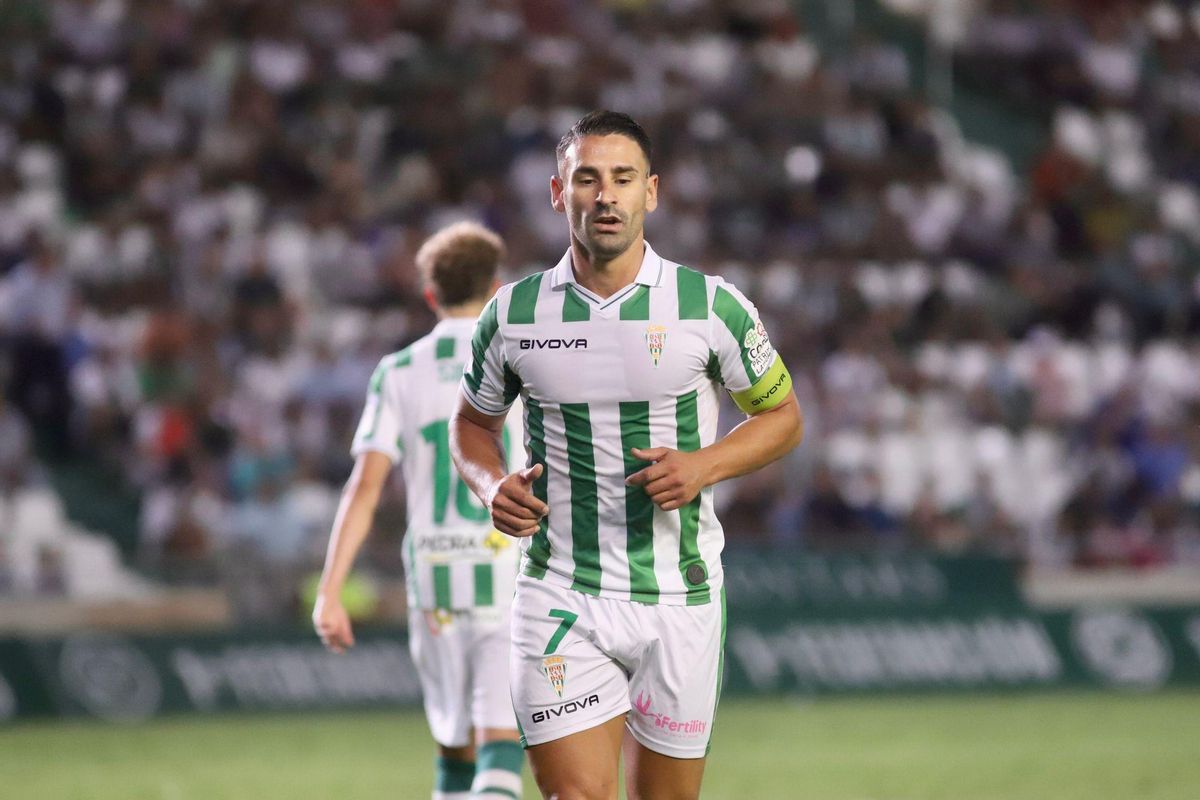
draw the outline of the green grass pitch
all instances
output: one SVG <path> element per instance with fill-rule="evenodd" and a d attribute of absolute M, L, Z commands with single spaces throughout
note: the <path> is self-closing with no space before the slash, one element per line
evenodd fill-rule
<path fill-rule="evenodd" d="M 1200 798 L 1200 692 L 1148 695 L 1072 694 L 834 699 L 805 703 L 791 700 L 723 702 L 702 795 L 709 800 L 1038 800 L 1167 800 Z M 419 711 L 174 718 L 129 728 L 91 723 L 33 722 L 0 728 L 0 771 L 3 797 L 63 800 L 271 800 L 418 800 L 429 797 L 432 749 Z M 526 769 L 527 798 L 537 798 Z"/>

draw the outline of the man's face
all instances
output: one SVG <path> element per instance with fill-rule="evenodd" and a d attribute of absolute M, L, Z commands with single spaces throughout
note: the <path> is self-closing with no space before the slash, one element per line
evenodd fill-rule
<path fill-rule="evenodd" d="M 574 143 L 566 152 L 559 175 L 552 179 L 552 204 L 555 210 L 566 214 L 572 235 L 592 257 L 610 260 L 624 253 L 642 233 L 646 212 L 656 209 L 658 176 L 649 174 L 649 166 L 639 145 L 631 138 L 618 134 L 587 136 Z"/>

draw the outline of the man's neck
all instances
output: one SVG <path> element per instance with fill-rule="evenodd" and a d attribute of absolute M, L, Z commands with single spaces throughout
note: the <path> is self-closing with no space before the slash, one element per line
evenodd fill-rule
<path fill-rule="evenodd" d="M 477 320 L 481 313 L 487 302 L 473 302 L 456 306 L 441 308 L 437 308 L 436 315 L 439 321 L 447 319 L 466 319 Z"/>
<path fill-rule="evenodd" d="M 572 239 L 571 253 L 574 272 L 577 282 L 601 298 L 607 298 L 615 294 L 633 282 L 641 267 L 645 252 L 644 238 L 639 236 L 626 251 L 610 260 L 593 259 L 576 239 Z"/>

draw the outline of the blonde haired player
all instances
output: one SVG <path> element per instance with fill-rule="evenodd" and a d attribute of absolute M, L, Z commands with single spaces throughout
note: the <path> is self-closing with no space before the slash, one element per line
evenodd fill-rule
<path fill-rule="evenodd" d="M 551 205 L 567 217 L 571 245 L 557 266 L 500 289 L 481 316 L 450 437 L 460 473 L 489 507 L 496 528 L 526 543 L 514 604 L 511 674 L 514 705 L 537 783 L 545 796 L 565 800 L 616 799 L 619 759 L 625 753 L 627 795 L 633 800 L 698 798 L 722 677 L 724 606 L 721 561 L 723 531 L 713 512 L 712 485 L 777 460 L 801 440 L 802 420 L 788 373 L 751 303 L 728 283 L 661 258 L 643 239 L 643 218 L 657 206 L 658 177 L 652 173 L 649 138 L 637 123 L 621 113 L 593 112 L 576 123 L 558 145 L 558 174 L 551 179 Z M 504 417 L 517 394 L 523 398 L 529 469 L 513 472 L 498 454 Z M 722 439 L 716 439 L 718 392 L 724 388 L 748 418 Z"/>
<path fill-rule="evenodd" d="M 402 462 L 408 501 L 408 528 L 403 545 L 408 594 L 410 647 L 423 689 L 426 716 L 438 750 L 433 800 L 509 800 L 520 797 L 522 756 L 511 703 L 508 678 L 509 612 L 518 562 L 518 547 L 492 527 L 488 510 L 479 504 L 453 468 L 449 451 L 448 424 L 465 364 L 471 361 L 471 338 L 476 318 L 497 289 L 496 270 L 505 250 L 499 237 L 475 223 L 458 223 L 439 232 L 422 245 L 416 259 L 425 287 L 425 298 L 440 320 L 431 332 L 408 347 L 383 358 L 370 381 L 365 408 L 351 449 L 357 461 L 341 497 L 313 612 L 314 627 L 327 647 L 337 653 L 354 644 L 350 620 L 338 597 L 355 558 L 370 531 L 379 496 L 393 464 Z M 499 427 L 498 447 L 519 441 L 519 428 Z"/>

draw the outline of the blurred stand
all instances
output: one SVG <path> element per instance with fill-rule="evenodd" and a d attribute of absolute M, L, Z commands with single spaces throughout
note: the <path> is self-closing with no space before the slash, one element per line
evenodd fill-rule
<path fill-rule="evenodd" d="M 828 552 L 999 557 L 1027 567 L 1042 587 L 1061 571 L 1128 575 L 1140 586 L 1174 586 L 1200 564 L 1200 63 L 1200 17 L 1177 4 L 900 0 L 716 3 L 676 0 L 567 5 L 474 0 L 457 3 L 12 1 L 0 11 L 6 51 L 0 61 L 0 444 L 0 602 L 146 603 L 171 625 L 195 606 L 198 624 L 303 621 L 307 589 L 351 463 L 347 449 L 373 364 L 430 327 L 413 264 L 414 247 L 432 230 L 455 218 L 477 218 L 506 236 L 512 278 L 555 262 L 566 245 L 546 193 L 557 136 L 588 107 L 632 110 L 652 134 L 663 192 L 647 236 L 662 253 L 735 282 L 755 300 L 796 378 L 809 430 L 804 447 L 777 465 L 717 491 L 732 553 L 751 545 L 776 545 L 787 559 Z M 404 501 L 394 492 L 380 518 L 363 612 L 395 620 Z"/>

